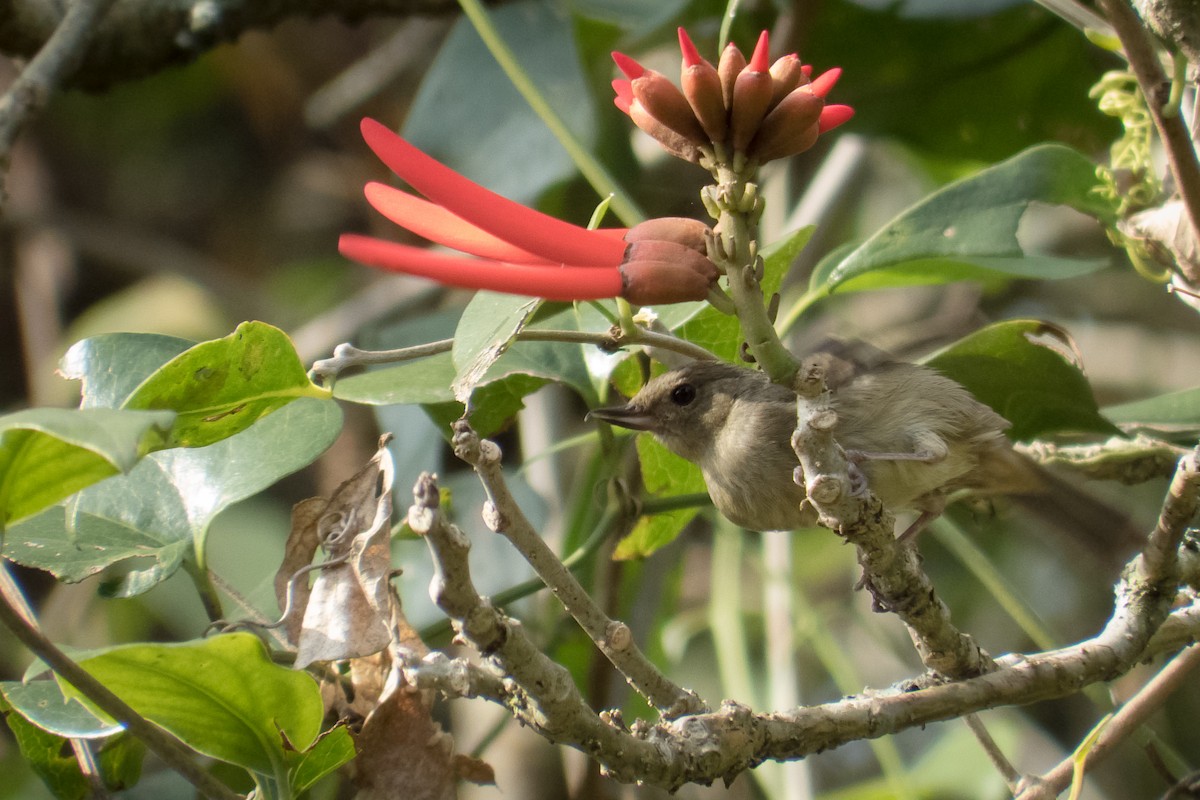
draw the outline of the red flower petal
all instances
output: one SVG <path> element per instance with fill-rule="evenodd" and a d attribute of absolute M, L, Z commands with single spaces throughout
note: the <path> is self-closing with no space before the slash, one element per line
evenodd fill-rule
<path fill-rule="evenodd" d="M 385 164 L 424 196 L 465 220 L 520 248 L 554 262 L 579 265 L 617 266 L 625 251 L 614 240 L 547 215 L 503 197 L 482 187 L 430 157 L 375 120 L 365 118 L 361 124 L 362 134 L 368 145 Z"/>
<path fill-rule="evenodd" d="M 852 107 L 845 105 L 826 105 L 821 112 L 819 119 L 819 129 L 820 133 L 824 133 L 843 124 L 853 117 L 855 112 Z"/>
<path fill-rule="evenodd" d="M 679 42 L 684 68 L 696 66 L 706 62 L 701 56 L 684 28 L 680 27 L 677 29 Z"/>
<path fill-rule="evenodd" d="M 516 265 L 495 261 L 436 253 L 429 250 L 354 234 L 343 234 L 339 240 L 339 252 L 346 257 L 365 264 L 391 271 L 432 279 L 445 285 L 474 289 L 483 289 L 561 301 L 604 299 L 618 296 L 623 288 L 623 280 L 618 267 L 603 269 L 574 269 L 570 267 Z"/>
<path fill-rule="evenodd" d="M 812 93 L 819 97 L 824 98 L 832 89 L 842 74 L 842 69 L 835 67 L 823 73 L 813 80 L 809 85 Z"/>
<path fill-rule="evenodd" d="M 636 60 L 620 52 L 614 51 L 611 54 L 614 61 L 628 79 L 632 80 L 641 76 L 645 70 Z"/>
<path fill-rule="evenodd" d="M 763 30 L 760 35 L 750 61 L 746 68 L 753 72 L 769 72 L 769 39 L 767 30 Z"/>
<path fill-rule="evenodd" d="M 371 181 L 363 188 L 366 199 L 379 212 L 393 222 L 424 238 L 472 255 L 498 260 L 526 264 L 542 264 L 555 263 L 517 247 L 475 226 L 442 207 L 396 188 Z"/>

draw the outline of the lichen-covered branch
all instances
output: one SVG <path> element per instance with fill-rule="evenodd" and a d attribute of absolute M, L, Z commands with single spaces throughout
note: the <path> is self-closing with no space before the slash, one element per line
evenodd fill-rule
<path fill-rule="evenodd" d="M 533 528 L 509 492 L 501 469 L 499 448 L 492 442 L 480 439 L 464 419 L 454 423 L 453 447 L 456 455 L 474 467 L 489 497 L 489 503 L 485 510 L 485 521 L 490 529 L 505 536 L 517 549 L 604 654 L 626 678 L 630 685 L 666 716 L 673 717 L 705 710 L 704 704 L 695 693 L 677 686 L 662 675 L 637 647 L 630 630 L 625 624 L 608 618 Z"/>

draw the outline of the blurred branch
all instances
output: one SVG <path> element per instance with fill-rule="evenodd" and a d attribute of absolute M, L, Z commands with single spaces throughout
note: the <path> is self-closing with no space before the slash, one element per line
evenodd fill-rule
<path fill-rule="evenodd" d="M 333 15 L 352 24 L 368 17 L 389 16 L 443 15 L 459 13 L 456 0 L 340 0 L 335 4 L 320 0 L 121 0 L 99 24 L 86 26 L 95 30 L 81 60 L 71 70 L 65 71 L 59 83 L 62 88 L 103 89 L 122 82 L 150 75 L 170 66 L 190 62 L 221 43 L 232 42 L 248 30 L 271 27 L 290 18 Z M 0 51 L 12 57 L 29 57 L 40 50 L 65 19 L 62 4 L 31 0 L 5 0 L 4 14 L 0 14 Z M 90 0 L 72 5 L 67 15 L 78 5 L 105 5 L 112 0 Z"/>
<path fill-rule="evenodd" d="M 0 99 L 0 207 L 5 204 L 4 176 L 7 172 L 11 149 L 24 125 L 47 103 L 52 93 L 62 86 L 83 60 L 86 46 L 94 28 L 112 4 L 114 0 L 76 0 L 67 6 L 45 30 L 45 35 L 24 54 L 33 58 Z M 0 22 L 0 50 L 6 50 L 3 44 L 3 34 L 20 16 L 19 9 L 8 9 L 8 22 Z M 49 4 L 33 3 L 38 9 L 45 9 Z"/>
<path fill-rule="evenodd" d="M 1113 480 L 1129 485 L 1133 485 L 1172 475 L 1180 457 L 1190 451 L 1186 448 L 1141 434 L 1131 438 L 1114 438 L 1099 444 L 1061 445 L 1049 442 L 1036 442 L 1026 445 L 1018 445 L 1017 449 L 1044 465 L 1060 466 L 1073 470 L 1094 480 Z"/>
<path fill-rule="evenodd" d="M 1179 654 L 1143 686 L 1111 719 L 1098 736 L 1093 746 L 1088 750 L 1084 760 L 1084 769 L 1097 766 L 1155 713 L 1160 709 L 1200 663 L 1200 647 L 1192 645 Z M 1075 768 L 1074 758 L 1067 758 L 1052 770 L 1039 778 L 1029 780 L 1029 785 L 1017 795 L 1017 800 L 1051 800 L 1070 785 Z"/>

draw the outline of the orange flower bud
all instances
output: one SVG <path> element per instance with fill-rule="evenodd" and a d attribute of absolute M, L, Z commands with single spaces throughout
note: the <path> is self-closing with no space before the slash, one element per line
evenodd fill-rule
<path fill-rule="evenodd" d="M 793 53 L 784 56 L 776 60 L 769 69 L 773 83 L 773 93 L 770 107 L 774 108 L 785 96 L 798 87 L 807 83 L 808 79 L 804 68 L 797 54 Z"/>
<path fill-rule="evenodd" d="M 703 255 L 707 256 L 706 236 L 711 230 L 709 226 L 700 220 L 682 217 L 663 217 L 649 219 L 638 224 L 629 229 L 624 236 L 624 240 L 630 244 L 648 241 L 660 241 L 671 242 L 682 245 Z"/>
<path fill-rule="evenodd" d="M 631 82 L 632 94 L 653 117 L 698 147 L 708 145 L 709 139 L 687 100 L 677 87 L 666 76 L 652 70 L 646 70 L 642 75 Z"/>
<path fill-rule="evenodd" d="M 734 152 L 744 152 L 752 139 L 770 106 L 774 91 L 774 86 L 767 62 L 768 34 L 763 30 L 749 64 L 737 76 L 734 83 L 730 115 L 731 145 Z"/>
<path fill-rule="evenodd" d="M 803 86 L 788 94 L 763 120 L 746 154 L 760 163 L 799 153 L 815 144 L 819 129 L 818 125 L 824 104 L 823 100 L 812 93 L 808 86 Z"/>
<path fill-rule="evenodd" d="M 667 241 L 645 241 L 631 244 L 626 262 L 619 267 L 622 283 L 621 296 L 638 306 L 705 299 L 718 277 L 717 268 L 708 258 L 685 246 Z"/>
<path fill-rule="evenodd" d="M 718 74 L 721 82 L 723 103 L 726 108 L 732 108 L 732 102 L 734 86 L 737 77 L 744 69 L 746 65 L 745 57 L 732 41 L 730 42 L 721 54 L 717 68 Z"/>
<path fill-rule="evenodd" d="M 716 68 L 706 60 L 701 57 L 684 29 L 680 26 L 678 33 L 682 55 L 681 84 L 682 90 L 694 113 L 712 143 L 723 144 L 728 127 L 728 112 L 723 99 L 721 81 Z"/>
<path fill-rule="evenodd" d="M 658 141 L 667 152 L 676 157 L 695 163 L 699 163 L 702 154 L 699 148 L 681 134 L 665 125 L 662 121 L 652 115 L 635 97 L 627 112 L 637 127 Z"/>

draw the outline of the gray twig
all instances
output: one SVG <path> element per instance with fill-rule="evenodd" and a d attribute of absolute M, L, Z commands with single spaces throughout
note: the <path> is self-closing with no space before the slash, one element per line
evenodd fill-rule
<path fill-rule="evenodd" d="M 458 420 L 453 427 L 453 449 L 459 458 L 473 466 L 490 499 L 483 514 L 490 529 L 505 536 L 521 554 L 603 653 L 643 697 L 668 718 L 704 711 L 706 707 L 695 693 L 677 686 L 666 678 L 644 655 L 633 640 L 632 633 L 626 624 L 608 618 L 531 525 L 510 493 L 501 468 L 500 449 L 492 442 L 480 439 L 465 420 Z"/>

